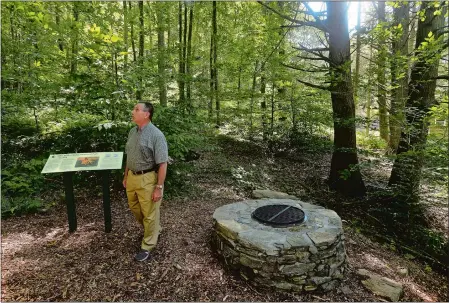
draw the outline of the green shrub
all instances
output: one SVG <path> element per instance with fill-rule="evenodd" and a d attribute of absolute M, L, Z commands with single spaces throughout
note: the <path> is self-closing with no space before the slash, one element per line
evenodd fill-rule
<path fill-rule="evenodd" d="M 27 213 L 32 213 L 38 211 L 43 205 L 41 200 L 37 198 L 23 197 L 23 196 L 11 198 L 6 197 L 2 196 L 1 209 L 1 217 L 6 218 L 10 216 L 26 214 Z"/>

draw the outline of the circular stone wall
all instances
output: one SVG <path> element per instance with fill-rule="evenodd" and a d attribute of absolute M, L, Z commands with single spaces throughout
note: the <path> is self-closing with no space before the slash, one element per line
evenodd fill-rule
<path fill-rule="evenodd" d="M 256 285 L 298 292 L 305 291 L 312 291 L 317 289 L 327 291 L 336 287 L 343 276 L 345 257 L 344 236 L 340 217 L 333 211 L 322 207 L 299 201 L 283 199 L 265 199 L 261 200 L 251 200 L 225 205 L 215 210 L 213 217 L 215 226 L 214 245 L 220 257 L 231 269 L 238 270 L 243 278 Z M 274 204 L 289 205 L 300 208 L 304 211 L 306 219 L 303 223 L 290 227 L 273 227 L 260 223 L 251 217 L 252 212 L 258 207 Z"/>

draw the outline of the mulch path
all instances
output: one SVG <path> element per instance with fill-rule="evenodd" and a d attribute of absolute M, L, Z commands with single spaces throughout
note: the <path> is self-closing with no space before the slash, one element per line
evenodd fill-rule
<path fill-rule="evenodd" d="M 366 268 L 404 284 L 404 301 L 447 301 L 447 278 L 425 268 L 422 264 L 404 258 L 386 247 L 371 241 L 353 229 L 344 221 L 348 260 L 344 280 L 338 289 L 325 293 L 294 294 L 265 289 L 255 288 L 227 270 L 218 260 L 210 244 L 210 240 L 213 229 L 212 215 L 216 207 L 248 198 L 249 188 L 263 179 L 274 190 L 290 189 L 290 193 L 305 197 L 305 192 L 326 168 L 327 154 L 321 159 L 275 159 L 250 151 L 238 150 L 238 143 L 231 145 L 223 144 L 223 151 L 204 152 L 199 160 L 194 162 L 194 172 L 187 177 L 195 189 L 177 198 L 170 198 L 163 201 L 161 216 L 163 231 L 157 248 L 150 261 L 138 263 L 132 259 L 139 248 L 142 231 L 128 209 L 124 192 L 116 189 L 112 194 L 112 207 L 113 229 L 111 233 L 104 233 L 102 200 L 92 189 L 87 193 L 81 188 L 76 188 L 78 230 L 69 234 L 65 206 L 60 203 L 45 213 L 30 215 L 2 220 L 2 301 L 249 301 L 384 301 L 365 289 L 356 273 L 358 268 Z M 407 267 L 411 273 L 403 278 L 396 272 L 400 266 Z M 304 184 L 292 190 L 296 179 Z M 324 170 L 318 170 L 322 165 Z"/>

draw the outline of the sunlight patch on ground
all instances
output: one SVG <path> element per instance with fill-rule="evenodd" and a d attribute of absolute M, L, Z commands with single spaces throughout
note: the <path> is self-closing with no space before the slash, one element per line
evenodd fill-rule
<path fill-rule="evenodd" d="M 2 242 L 2 255 L 10 254 L 14 254 L 25 246 L 35 242 L 35 237 L 27 232 L 20 232 L 18 233 L 14 233 L 10 234 L 9 233 L 7 237 L 3 237 Z"/>
<path fill-rule="evenodd" d="M 375 256 L 371 254 L 364 254 L 362 257 L 369 266 L 370 264 L 371 269 L 384 273 L 387 271 L 387 272 L 392 273 L 394 272 L 390 266 L 382 260 Z"/>
<path fill-rule="evenodd" d="M 422 299 L 423 301 L 428 302 L 433 302 L 437 301 L 437 299 L 423 291 L 419 286 L 412 282 L 409 282 L 405 284 L 410 290 L 413 293 Z"/>
<path fill-rule="evenodd" d="M 222 197 L 230 198 L 234 199 L 239 198 L 239 197 L 235 191 L 228 187 L 223 186 L 221 187 L 216 187 L 210 190 L 214 195 Z"/>

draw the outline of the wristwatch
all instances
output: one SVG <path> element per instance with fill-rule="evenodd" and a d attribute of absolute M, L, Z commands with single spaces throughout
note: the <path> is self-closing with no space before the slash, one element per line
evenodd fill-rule
<path fill-rule="evenodd" d="M 157 188 L 162 190 L 164 186 L 162 185 L 157 184 L 156 187 Z"/>

